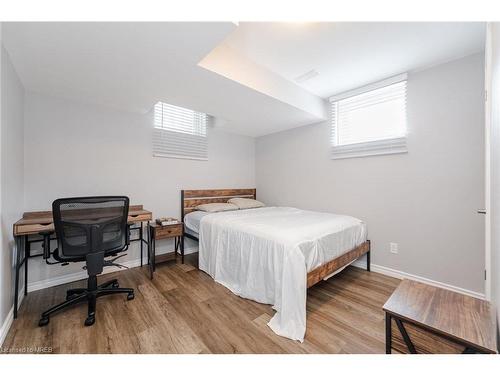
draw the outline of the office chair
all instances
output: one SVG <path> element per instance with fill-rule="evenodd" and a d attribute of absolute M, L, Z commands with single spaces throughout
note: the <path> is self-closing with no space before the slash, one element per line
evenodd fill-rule
<path fill-rule="evenodd" d="M 124 254 L 109 260 L 105 260 L 106 257 L 113 256 L 127 249 L 129 244 L 129 228 L 127 224 L 129 201 L 128 197 L 120 196 L 103 197 L 87 197 L 58 199 L 53 202 L 52 209 L 58 247 L 51 253 L 56 262 L 50 264 L 74 262 L 87 262 L 83 268 L 87 270 L 88 276 L 87 288 L 67 289 L 66 301 L 59 304 L 42 313 L 39 326 L 48 325 L 50 315 L 67 307 L 87 301 L 88 305 L 88 315 L 85 321 L 86 327 L 95 323 L 96 298 L 106 295 L 126 292 L 128 301 L 134 299 L 134 288 L 120 288 L 116 278 L 101 285 L 97 285 L 97 275 L 101 273 L 104 266 L 113 266 L 124 267 L 113 262 Z"/>

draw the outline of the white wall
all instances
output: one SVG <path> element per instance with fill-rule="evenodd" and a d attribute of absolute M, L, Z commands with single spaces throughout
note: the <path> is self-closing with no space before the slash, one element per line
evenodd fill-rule
<path fill-rule="evenodd" d="M 491 102 L 490 149 L 490 157 L 491 163 L 490 167 L 491 175 L 490 185 L 491 203 L 491 253 L 492 299 L 497 308 L 497 320 L 500 321 L 500 23 L 491 23 L 491 60 L 489 61 L 491 72 L 489 94 L 489 101 Z"/>
<path fill-rule="evenodd" d="M 0 329 L 7 318 L 13 304 L 13 272 L 14 242 L 12 234 L 12 224 L 19 218 L 23 211 L 23 169 L 24 165 L 23 156 L 23 115 L 24 89 L 4 48 L 1 47 L 1 129 L 1 227 L 0 274 Z"/>
<path fill-rule="evenodd" d="M 373 250 L 372 263 L 481 293 L 484 293 L 484 217 L 475 213 L 484 203 L 484 56 L 479 54 L 408 75 L 408 154 L 336 160 L 329 160 L 330 124 L 325 122 L 263 137 L 257 139 L 256 151 L 257 190 L 259 198 L 269 204 L 288 205 L 309 209 L 347 214 L 366 220 Z M 394 255 L 389 252 L 389 242 L 399 243 L 399 255 Z"/>
<path fill-rule="evenodd" d="M 4 278 L 0 277 L 0 346 L 3 342 L 5 337 L 8 324 L 6 321 L 6 317 L 3 312 L 4 299 L 7 300 L 8 289 L 8 285 L 4 285 L 3 279 Z M 2 101 L 3 81 L 1 71 L 2 73 L 2 51 L 3 47 L 2 42 L 2 24 L 0 21 L 0 198 L 2 189 L 1 186 L 2 182 L 1 173 L 1 155 L 2 123 L 3 125 L 2 116 Z M 0 224 L 0 254 L 2 254 L 4 253 L 3 240 L 3 230 Z M 1 275 L 10 271 L 4 269 L 4 256 L 0 255 L 0 270 Z M 0 217 L 1 219 L 2 212 L 1 197 L 0 200 Z"/>
<path fill-rule="evenodd" d="M 255 143 L 253 138 L 229 134 L 209 129 L 209 160 L 205 161 L 159 158 L 152 157 L 152 115 L 141 115 L 92 106 L 32 93 L 27 93 L 25 100 L 25 211 L 50 209 L 52 201 L 59 197 L 90 195 L 123 194 L 129 196 L 132 204 L 143 204 L 146 209 L 153 211 L 154 217 L 167 216 L 180 217 L 180 189 L 255 187 Z M 29 283 L 47 279 L 81 270 L 81 265 L 49 266 L 42 264 L 31 268 Z M 140 258 L 136 242 L 123 261 Z M 172 244 L 165 241 L 158 241 L 157 248 L 158 253 L 171 249 Z"/>

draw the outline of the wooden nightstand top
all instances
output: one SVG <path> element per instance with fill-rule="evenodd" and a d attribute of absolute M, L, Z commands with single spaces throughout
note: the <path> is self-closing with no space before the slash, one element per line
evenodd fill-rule
<path fill-rule="evenodd" d="M 405 279 L 400 284 L 383 307 L 384 311 L 416 324 L 427 329 L 458 340 L 474 347 L 478 347 L 489 352 L 497 353 L 495 332 L 496 322 L 494 308 L 489 302 L 440 288 L 414 281 Z"/>
<path fill-rule="evenodd" d="M 172 227 L 183 226 L 183 222 L 181 222 L 174 224 L 163 226 L 155 222 L 151 222 L 150 225 L 151 227 L 156 228 L 165 228 Z"/>

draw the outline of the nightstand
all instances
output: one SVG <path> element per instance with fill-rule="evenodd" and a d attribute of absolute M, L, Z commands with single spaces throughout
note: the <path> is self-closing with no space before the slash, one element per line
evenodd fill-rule
<path fill-rule="evenodd" d="M 175 260 L 179 250 L 180 252 L 182 263 L 184 263 L 184 235 L 183 237 L 184 227 L 182 222 L 177 224 L 162 226 L 156 223 L 151 223 L 149 226 L 149 255 L 150 260 L 149 264 L 151 280 L 156 267 L 156 263 L 167 262 L 165 261 Z M 174 241 L 174 252 L 156 256 L 156 240 L 164 239 L 168 239 L 173 237 Z"/>

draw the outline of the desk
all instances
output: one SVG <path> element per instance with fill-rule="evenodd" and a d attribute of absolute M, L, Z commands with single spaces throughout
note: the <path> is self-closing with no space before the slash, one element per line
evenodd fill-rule
<path fill-rule="evenodd" d="M 30 239 L 29 236 L 39 235 L 44 232 L 54 232 L 52 211 L 38 211 L 34 212 L 28 212 L 24 213 L 22 219 L 13 224 L 13 232 L 16 244 L 15 277 L 14 318 L 17 318 L 18 306 L 19 280 L 20 269 L 24 265 L 24 270 L 25 284 L 24 295 L 28 294 L 28 258 L 33 257 L 42 256 L 42 254 L 31 255 L 31 243 L 42 242 L 44 239 Z M 140 226 L 131 227 L 130 231 L 134 230 L 139 232 L 139 238 L 130 241 L 140 241 L 141 257 L 141 267 L 143 264 L 143 244 L 149 245 L 149 239 L 145 240 L 143 234 L 145 221 L 148 225 L 152 218 L 152 212 L 144 210 L 142 205 L 133 205 L 129 207 L 128 220 L 128 225 L 140 224 Z M 50 240 L 56 240 L 55 235 L 50 237 Z M 24 256 L 21 260 L 21 254 L 24 247 Z"/>

